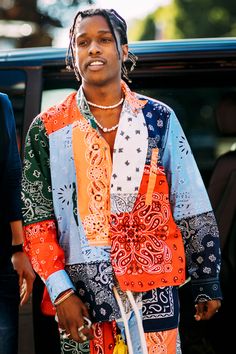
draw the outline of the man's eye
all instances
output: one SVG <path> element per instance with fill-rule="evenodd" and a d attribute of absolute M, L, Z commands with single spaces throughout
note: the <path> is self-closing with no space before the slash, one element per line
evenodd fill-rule
<path fill-rule="evenodd" d="M 106 43 L 108 43 L 112 41 L 112 39 L 110 38 L 103 38 L 102 37 L 101 42 Z"/>
<path fill-rule="evenodd" d="M 85 40 L 81 40 L 77 42 L 77 45 L 81 47 L 82 47 L 87 45 L 87 41 Z"/>

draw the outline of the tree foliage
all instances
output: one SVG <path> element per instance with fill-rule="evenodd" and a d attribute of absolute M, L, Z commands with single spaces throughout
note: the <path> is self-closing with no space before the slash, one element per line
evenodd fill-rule
<path fill-rule="evenodd" d="M 236 36 L 236 0 L 173 0 L 168 5 L 159 7 L 152 13 L 134 25 L 131 30 L 132 36 L 132 40 L 151 39 L 171 39 L 190 38 L 213 37 L 225 37 Z M 152 18 L 156 28 L 155 34 L 151 27 L 150 18 Z"/>
<path fill-rule="evenodd" d="M 52 33 L 53 29 L 69 25 L 73 18 L 75 13 L 80 6 L 93 4 L 95 0 L 4 0 L 3 2 L 0 0 L 0 20 L 7 21 L 24 21 L 22 22 L 33 24 L 34 30 L 31 35 L 19 37 L 15 42 L 15 47 L 19 47 L 50 46 L 52 43 Z"/>
<path fill-rule="evenodd" d="M 156 32 L 156 28 L 155 21 L 153 17 L 153 16 L 150 15 L 146 17 L 144 22 L 143 23 L 142 29 L 139 38 L 139 40 L 151 40 L 155 38 Z"/>
<path fill-rule="evenodd" d="M 87 5 L 92 5 L 94 2 L 94 0 L 47 0 L 49 1 L 38 0 L 38 8 L 45 14 L 50 16 L 50 18 L 54 18 L 59 19 L 62 24 L 62 25 L 66 26 L 71 23 L 72 18 L 73 18 L 79 7 Z"/>
<path fill-rule="evenodd" d="M 236 8 L 234 0 L 174 0 L 178 8 L 178 12 L 175 21 L 176 26 L 182 38 L 211 37 L 231 36 L 236 35 Z"/>

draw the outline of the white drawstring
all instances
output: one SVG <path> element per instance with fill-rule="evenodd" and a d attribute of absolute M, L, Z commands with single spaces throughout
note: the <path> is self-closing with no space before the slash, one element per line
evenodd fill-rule
<path fill-rule="evenodd" d="M 148 354 L 148 350 L 147 349 L 145 336 L 142 322 L 139 310 L 133 296 L 132 292 L 128 290 L 129 291 L 126 291 L 127 294 L 133 309 L 136 317 L 137 325 L 138 323 L 138 328 L 141 344 L 143 354 Z"/>
<path fill-rule="evenodd" d="M 124 308 L 119 294 L 115 286 L 113 289 L 115 297 L 119 306 L 121 313 L 122 318 L 124 323 L 126 337 L 128 349 L 129 350 L 129 354 L 133 354 L 133 350 L 132 343 L 129 330 L 128 322 Z"/>
<path fill-rule="evenodd" d="M 148 354 L 148 350 L 147 349 L 145 336 L 144 332 L 141 318 L 139 310 L 137 305 L 134 299 L 134 297 L 131 291 L 126 291 L 129 300 L 135 315 L 138 327 L 138 328 L 140 339 L 142 350 L 142 354 Z M 129 351 L 129 354 L 133 354 L 133 348 L 129 329 L 128 322 L 124 308 L 122 301 L 116 287 L 113 288 L 113 289 L 115 297 L 119 306 L 124 324 L 127 343 Z"/>

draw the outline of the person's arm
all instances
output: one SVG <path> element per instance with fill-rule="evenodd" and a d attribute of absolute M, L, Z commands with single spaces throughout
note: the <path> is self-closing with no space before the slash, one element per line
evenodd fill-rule
<path fill-rule="evenodd" d="M 42 119 L 40 116 L 35 119 L 30 128 L 26 139 L 22 189 L 23 211 L 25 235 L 25 248 L 30 258 L 34 268 L 46 285 L 52 302 L 55 307 L 60 328 L 71 334 L 71 338 L 77 341 L 82 341 L 77 330 L 84 324 L 84 318 L 89 316 L 87 307 L 74 292 L 75 288 L 64 268 L 65 262 L 64 252 L 59 244 L 57 232 L 57 226 L 53 207 L 51 178 L 49 152 L 49 139 Z M 85 328 L 82 333 L 91 339 L 92 337 L 90 328 Z"/>
<path fill-rule="evenodd" d="M 24 243 L 23 228 L 22 221 L 20 220 L 10 222 L 11 229 L 12 233 L 12 261 L 14 269 L 17 271 L 19 278 L 20 293 L 21 301 L 21 305 L 25 304 L 28 300 L 32 292 L 34 279 L 35 279 L 35 274 L 33 270 L 29 260 L 27 256 L 23 250 L 23 241 Z"/>
<path fill-rule="evenodd" d="M 29 130 L 26 138 L 24 162 L 23 166 L 22 189 L 23 214 L 25 237 L 25 249 L 30 259 L 34 269 L 39 275 L 46 285 L 53 304 L 60 294 L 69 289 L 74 287 L 69 277 L 64 269 L 65 262 L 64 257 L 64 252 L 59 244 L 57 234 L 57 227 L 54 212 L 53 204 L 49 154 L 49 139 L 42 119 L 39 115 L 33 122 Z"/>
<path fill-rule="evenodd" d="M 10 222 L 11 229 L 12 233 L 12 245 L 15 246 L 19 245 L 23 245 L 24 242 L 23 229 L 22 221 L 20 220 L 16 220 L 18 221 L 14 221 Z"/>
<path fill-rule="evenodd" d="M 4 174 L 5 188 L 5 194 L 7 197 L 5 202 L 6 214 L 9 222 L 17 220 L 21 220 L 22 216 L 21 209 L 21 195 L 20 197 L 21 189 L 21 162 L 20 158 L 17 144 L 16 131 L 15 121 L 12 106 L 10 101 L 7 95 L 1 95 L 1 97 L 3 108 L 3 118 L 5 122 L 4 126 L 5 134 L 8 137 L 7 142 L 6 154 L 5 159 L 6 159 L 5 166 Z"/>
<path fill-rule="evenodd" d="M 21 305 L 26 303 L 32 291 L 33 283 L 35 275 L 31 266 L 28 258 L 23 251 L 23 230 L 22 223 L 20 190 L 21 188 L 21 163 L 17 144 L 15 122 L 12 106 L 10 101 L 6 95 L 1 95 L 3 109 L 3 117 L 1 118 L 5 120 L 4 128 L 5 127 L 5 135 L 8 136 L 8 144 L 7 148 L 5 169 L 4 173 L 5 177 L 5 186 L 7 198 L 6 203 L 6 214 L 11 227 L 12 239 L 12 261 L 14 269 L 17 271 L 19 278 L 19 282 L 21 297 Z"/>
<path fill-rule="evenodd" d="M 196 319 L 207 319 L 211 317 L 213 313 L 217 311 L 220 306 L 220 300 L 222 297 L 219 280 L 220 262 L 221 264 L 219 235 L 215 217 L 201 176 L 184 133 L 173 111 L 172 110 L 165 139 L 165 145 L 162 159 L 165 167 L 170 188 L 170 197 L 174 219 L 181 230 L 185 246 L 186 259 L 188 272 L 191 278 L 193 294 L 196 305 Z"/>

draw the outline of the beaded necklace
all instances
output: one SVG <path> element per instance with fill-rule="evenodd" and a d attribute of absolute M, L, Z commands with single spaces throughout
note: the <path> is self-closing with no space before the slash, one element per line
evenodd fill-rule
<path fill-rule="evenodd" d="M 105 110 L 109 109 L 113 109 L 116 108 L 123 103 L 124 99 L 123 96 L 120 101 L 117 103 L 113 105 L 109 106 L 105 106 L 96 104 L 89 101 L 86 102 L 90 105 L 90 106 Z"/>
<path fill-rule="evenodd" d="M 124 99 L 123 96 L 120 101 L 117 103 L 113 105 L 109 106 L 98 105 L 89 101 L 87 101 L 88 104 L 93 107 L 105 110 L 110 109 L 114 109 L 116 108 L 123 103 Z M 98 122 L 94 116 L 93 115 L 93 119 L 99 128 L 105 133 L 113 131 L 117 129 L 119 124 L 119 123 L 109 128 L 104 127 Z"/>
<path fill-rule="evenodd" d="M 117 129 L 119 124 L 119 123 L 109 128 L 104 127 L 98 122 L 94 116 L 93 115 L 93 119 L 99 128 L 105 133 L 113 131 Z"/>

